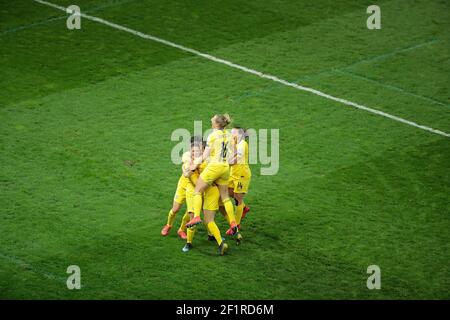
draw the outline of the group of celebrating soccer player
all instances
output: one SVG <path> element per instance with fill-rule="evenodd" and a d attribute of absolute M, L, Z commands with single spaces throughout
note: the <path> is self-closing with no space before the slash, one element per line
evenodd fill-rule
<path fill-rule="evenodd" d="M 180 227 L 177 232 L 178 236 L 187 242 L 181 251 L 186 252 L 192 250 L 192 244 L 196 231 L 197 225 L 203 223 L 208 233 L 208 239 L 217 242 L 219 255 L 224 255 L 228 247 L 215 221 L 215 215 L 218 210 L 222 213 L 229 225 L 226 235 L 233 237 L 237 245 L 241 244 L 243 238 L 240 229 L 241 221 L 250 209 L 244 204 L 244 196 L 247 194 L 251 178 L 251 172 L 248 162 L 248 144 L 245 138 L 245 130 L 239 127 L 228 128 L 231 122 L 229 114 L 216 114 L 211 119 L 213 131 L 205 142 L 202 137 L 191 137 L 190 151 L 185 152 L 182 157 L 182 173 L 179 179 L 172 207 L 168 214 L 167 223 L 161 231 L 161 235 L 167 236 L 182 205 L 186 202 L 186 212 L 183 217 Z M 234 198 L 234 205 L 230 198 Z M 203 222 L 201 216 L 203 210 Z"/>

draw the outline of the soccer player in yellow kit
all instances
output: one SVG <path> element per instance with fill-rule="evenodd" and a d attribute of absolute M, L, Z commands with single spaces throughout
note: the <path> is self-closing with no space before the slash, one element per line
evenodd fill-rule
<path fill-rule="evenodd" d="M 199 177 L 200 172 L 206 167 L 206 162 L 202 162 L 196 170 L 190 170 L 190 164 L 195 163 L 197 159 L 201 159 L 203 151 L 203 142 L 201 138 L 197 139 L 196 143 L 193 144 L 192 149 L 191 157 L 189 167 L 183 169 L 183 175 L 190 180 L 191 183 L 188 186 L 187 191 L 187 195 L 193 203 L 193 194 L 195 189 L 195 185 Z M 196 226 L 193 226 L 187 230 L 186 244 L 181 251 L 188 252 L 192 247 L 192 243 L 194 236 L 196 232 Z M 195 216 L 193 210 L 189 212 L 189 221 Z"/>
<path fill-rule="evenodd" d="M 219 190 L 220 196 L 230 221 L 230 228 L 226 234 L 235 234 L 238 230 L 234 214 L 234 207 L 229 197 L 228 191 L 229 167 L 229 159 L 233 157 L 234 147 L 234 140 L 230 132 L 225 128 L 232 122 L 228 114 L 216 115 L 211 119 L 213 131 L 208 137 L 206 147 L 203 153 L 202 160 L 208 159 L 208 163 L 198 179 L 195 187 L 193 204 L 194 210 L 194 218 L 187 223 L 188 228 L 202 222 L 200 215 L 202 207 L 202 193 L 215 182 Z M 211 221 L 206 224 L 208 229 L 214 236 L 219 244 L 219 252 L 222 256 L 229 247 L 221 238 L 220 232 L 214 221 Z M 194 170 L 198 167 L 200 163 L 193 163 L 190 169 Z"/>
<path fill-rule="evenodd" d="M 235 216 L 237 225 L 240 229 L 241 218 L 242 219 L 245 206 L 244 202 L 244 198 L 248 191 L 251 179 L 251 171 L 248 163 L 249 155 L 248 144 L 245 138 L 245 130 L 239 127 L 234 127 L 231 131 L 232 135 L 236 142 L 236 151 L 234 157 L 231 161 L 230 177 L 229 182 L 229 192 L 236 200 L 236 211 Z"/>
<path fill-rule="evenodd" d="M 181 239 L 187 239 L 186 228 L 186 223 L 192 218 L 189 216 L 189 212 L 193 213 L 193 198 L 194 186 L 189 178 L 185 174 L 186 170 L 189 171 L 189 167 L 192 162 L 191 159 L 195 150 L 194 149 L 196 142 L 191 138 L 191 151 L 185 152 L 182 156 L 182 168 L 183 172 L 178 181 L 178 183 L 174 198 L 172 209 L 169 211 L 166 225 L 161 229 L 161 235 L 166 236 L 168 235 L 172 227 L 177 214 L 183 204 L 186 202 L 186 212 L 183 217 L 180 227 L 177 232 Z"/>
<path fill-rule="evenodd" d="M 212 185 L 207 188 L 203 193 L 203 204 L 204 222 L 206 226 L 208 232 L 216 241 L 219 247 L 219 254 L 222 255 L 224 254 L 228 247 L 224 242 L 220 232 L 211 232 L 210 227 L 212 223 L 217 226 L 215 223 L 215 214 L 219 207 L 220 192 L 216 185 Z M 183 252 L 187 252 L 192 249 L 192 243 L 196 230 L 196 224 L 187 229 L 187 240 L 185 245 L 182 250 Z M 189 215 L 193 218 L 192 214 Z"/>
<path fill-rule="evenodd" d="M 211 238 L 218 242 L 219 248 L 226 248 L 225 244 L 221 246 L 223 240 L 220 233 L 221 232 L 213 234 L 209 229 L 210 223 L 215 221 L 215 214 L 219 207 L 220 192 L 217 186 L 213 184 L 207 188 L 202 194 L 203 200 L 204 223 L 208 232 L 208 239 L 211 240 Z M 194 186 L 195 186 L 200 175 L 207 166 L 207 162 L 203 161 L 197 168 L 196 170 L 187 172 L 184 175 L 190 178 Z M 182 249 L 183 252 L 189 252 L 192 248 L 192 243 L 196 230 L 196 224 L 187 230 L 187 240 L 185 245 Z M 202 157 L 202 149 L 194 146 L 194 156 L 192 160 L 194 163 L 196 158 L 199 161 Z M 219 254 L 223 255 L 226 250 L 219 250 Z M 193 213 L 189 213 L 190 217 L 194 217 Z"/>

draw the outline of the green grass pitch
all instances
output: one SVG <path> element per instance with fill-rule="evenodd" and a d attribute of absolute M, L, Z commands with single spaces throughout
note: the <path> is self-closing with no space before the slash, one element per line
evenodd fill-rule
<path fill-rule="evenodd" d="M 450 299 L 450 139 L 219 64 L 83 18 L 80 30 L 67 30 L 65 12 L 29 0 L 0 1 L 0 162 L 0 299 Z M 380 0 L 382 30 L 367 30 L 367 8 L 373 1 L 191 0 L 99 0 L 50 0 L 60 6 L 79 5 L 82 12 L 294 82 L 445 132 L 450 132 L 450 104 L 449 1 Z M 171 205 L 180 169 L 170 161 L 172 131 L 178 128 L 193 129 L 193 120 L 202 120 L 206 125 L 213 113 L 229 112 L 239 124 L 253 128 L 280 129 L 280 169 L 276 176 L 261 176 L 260 165 L 252 165 L 253 179 L 247 201 L 252 209 L 243 226 L 245 241 L 239 248 L 230 241 L 230 254 L 218 258 L 214 245 L 207 241 L 204 229 L 197 234 L 194 250 L 184 255 L 174 229 L 166 239 L 159 234 Z M 381 268 L 381 290 L 370 290 L 366 287 L 367 267 L 374 264 Z M 67 266 L 78 265 L 81 269 L 81 290 L 67 290 Z M 221 216 L 217 218 L 222 232 L 227 228 Z"/>

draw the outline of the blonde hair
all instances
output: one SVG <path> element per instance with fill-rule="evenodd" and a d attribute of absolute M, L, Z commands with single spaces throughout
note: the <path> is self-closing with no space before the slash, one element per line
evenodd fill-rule
<path fill-rule="evenodd" d="M 224 128 L 228 126 L 232 121 L 232 120 L 229 114 L 217 114 L 212 117 L 211 121 L 215 122 L 216 124 L 222 128 Z"/>

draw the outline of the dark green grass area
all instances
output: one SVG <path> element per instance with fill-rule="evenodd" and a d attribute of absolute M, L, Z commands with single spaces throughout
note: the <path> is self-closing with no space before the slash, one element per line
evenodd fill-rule
<path fill-rule="evenodd" d="M 0 155 L 0 298 L 93 299 L 450 299 L 450 209 L 450 139 L 303 92 L 83 19 L 81 30 L 67 31 L 63 12 L 27 0 L 11 2 L 1 1 Z M 381 1 L 383 30 L 369 31 L 365 26 L 367 2 L 345 1 L 256 1 L 147 1 L 78 1 L 82 11 L 123 25 L 336 95 L 450 133 L 448 26 L 447 1 Z M 238 248 L 230 238 L 230 254 L 218 258 L 215 245 L 207 240 L 204 228 L 200 227 L 191 252 L 182 254 L 183 242 L 174 235 L 181 218 L 181 212 L 169 237 L 159 236 L 170 208 L 180 171 L 169 159 L 174 144 L 169 137 L 176 128 L 193 130 L 194 120 L 203 120 L 205 130 L 212 114 L 225 111 L 232 114 L 238 124 L 257 129 L 280 129 L 280 169 L 276 176 L 261 176 L 260 165 L 252 166 L 253 178 L 248 200 L 251 212 L 243 224 L 244 243 Z M 82 273 L 82 290 L 69 291 L 65 286 L 67 266 L 79 265 Z M 379 265 L 382 273 L 382 290 L 367 290 L 368 265 Z M 224 234 L 227 224 L 218 216 L 219 227 Z M 65 7 L 72 1 L 53 1 Z"/>

